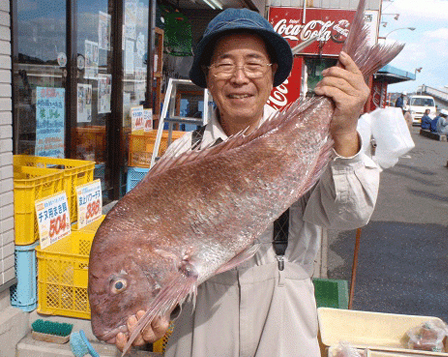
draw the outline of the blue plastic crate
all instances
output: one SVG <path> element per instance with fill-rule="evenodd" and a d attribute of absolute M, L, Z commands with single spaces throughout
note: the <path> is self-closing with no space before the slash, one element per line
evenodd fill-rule
<path fill-rule="evenodd" d="M 39 240 L 31 245 L 21 246 L 15 246 L 15 267 L 17 280 L 17 284 L 11 287 L 10 290 L 11 305 L 21 309 L 24 311 L 29 312 L 35 310 L 37 306 L 37 263 L 35 249 L 39 244 Z"/>
<path fill-rule="evenodd" d="M 149 168 L 132 167 L 128 167 L 127 178 L 126 189 L 126 193 L 133 189 L 141 180 L 145 177 L 149 170 Z"/>

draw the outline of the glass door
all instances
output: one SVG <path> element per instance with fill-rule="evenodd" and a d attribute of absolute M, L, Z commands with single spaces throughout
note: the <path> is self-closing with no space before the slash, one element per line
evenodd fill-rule
<path fill-rule="evenodd" d="M 19 154 L 58 157 L 63 158 L 65 147 L 65 85 L 67 57 L 66 52 L 66 7 L 64 2 L 57 2 L 50 0 L 37 0 L 33 1 L 17 0 L 17 9 L 15 27 L 18 31 L 15 39 L 17 52 L 15 56 L 13 71 L 14 81 L 14 153 Z"/>
<path fill-rule="evenodd" d="M 109 0 L 78 0 L 76 17 L 77 49 L 76 120 L 72 134 L 73 150 L 72 156 L 79 159 L 95 161 L 95 178 L 100 178 L 103 186 L 103 192 L 107 192 L 111 187 L 110 172 L 107 154 L 106 128 L 111 119 L 112 65 L 112 11 L 115 6 L 109 6 Z M 108 202 L 108 194 L 103 195 L 103 201 Z"/>

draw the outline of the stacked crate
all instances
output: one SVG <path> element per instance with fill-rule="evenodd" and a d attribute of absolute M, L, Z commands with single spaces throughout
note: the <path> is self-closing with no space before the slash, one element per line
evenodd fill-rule
<path fill-rule="evenodd" d="M 126 192 L 128 192 L 136 186 L 146 174 L 149 170 L 157 134 L 157 130 L 153 130 L 149 132 L 135 133 L 129 135 L 129 149 L 128 166 Z M 168 148 L 168 140 L 169 134 L 168 130 L 163 130 L 158 156 L 162 156 Z M 172 141 L 176 140 L 186 133 L 183 131 L 172 131 Z"/>
<path fill-rule="evenodd" d="M 61 192 L 66 191 L 67 199 L 70 210 L 71 222 L 77 221 L 76 187 L 89 182 L 93 180 L 94 162 L 81 160 L 63 159 L 21 155 L 14 155 L 14 209 L 15 231 L 15 266 L 18 283 L 11 288 L 11 305 L 20 308 L 25 311 L 33 311 L 37 305 L 37 280 L 38 272 L 35 248 L 38 244 L 39 234 L 35 206 L 35 202 Z"/>

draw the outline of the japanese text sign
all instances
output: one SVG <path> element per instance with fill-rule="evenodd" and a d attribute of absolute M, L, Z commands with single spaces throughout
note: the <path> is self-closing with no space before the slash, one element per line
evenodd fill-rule
<path fill-rule="evenodd" d="M 49 246 L 68 235 L 71 234 L 70 215 L 67 200 L 66 192 L 62 192 L 40 200 L 37 200 L 35 203 L 39 232 L 40 245 L 42 249 L 44 249 Z"/>
<path fill-rule="evenodd" d="M 77 187 L 77 198 L 78 220 L 78 229 L 83 227 L 93 222 L 101 217 L 102 213 L 102 201 L 101 180 L 98 179 L 90 183 Z"/>

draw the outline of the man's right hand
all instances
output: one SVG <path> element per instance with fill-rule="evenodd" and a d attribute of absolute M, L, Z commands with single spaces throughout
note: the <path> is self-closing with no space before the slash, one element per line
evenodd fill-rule
<path fill-rule="evenodd" d="M 139 346 L 144 345 L 148 343 L 152 343 L 158 340 L 163 337 L 168 329 L 170 324 L 169 317 L 156 317 L 151 324 L 141 331 L 137 338 L 136 338 L 132 344 L 134 346 Z M 129 317 L 127 322 L 127 326 L 130 336 L 134 330 L 137 324 L 139 319 L 145 314 L 145 311 L 141 310 L 136 313 L 136 314 Z M 128 336 L 123 333 L 118 333 L 116 337 L 115 344 L 117 348 L 122 352 L 128 340 Z"/>

